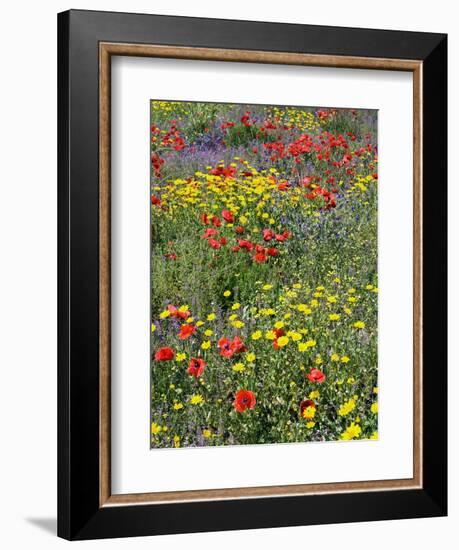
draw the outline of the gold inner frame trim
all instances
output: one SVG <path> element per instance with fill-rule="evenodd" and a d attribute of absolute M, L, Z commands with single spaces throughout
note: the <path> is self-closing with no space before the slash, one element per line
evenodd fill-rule
<path fill-rule="evenodd" d="M 138 505 L 213 500 L 312 495 L 345 492 L 366 492 L 422 488 L 422 314 L 422 62 L 415 60 L 391 59 L 259 51 L 101 42 L 99 46 L 99 280 L 99 325 L 100 437 L 99 441 L 100 467 L 99 506 Z M 408 479 L 397 479 L 256 487 L 127 494 L 111 494 L 111 389 L 110 362 L 111 315 L 110 311 L 111 291 L 111 268 L 110 257 L 111 237 L 110 202 L 111 179 L 110 170 L 111 159 L 110 154 L 111 133 L 110 118 L 111 82 L 111 59 L 112 55 L 123 56 L 150 57 L 198 60 L 364 69 L 407 71 L 413 73 L 413 413 L 413 477 Z"/>

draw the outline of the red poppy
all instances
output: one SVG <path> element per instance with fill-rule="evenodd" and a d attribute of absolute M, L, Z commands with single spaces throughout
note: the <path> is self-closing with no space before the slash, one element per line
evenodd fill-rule
<path fill-rule="evenodd" d="M 227 243 L 227 239 L 225 237 L 221 237 L 219 241 L 220 244 L 222 245 L 226 245 Z"/>
<path fill-rule="evenodd" d="M 245 231 L 244 227 L 240 226 L 238 226 L 235 228 L 235 232 L 238 234 L 243 234 Z"/>
<path fill-rule="evenodd" d="M 219 227 L 221 226 L 221 222 L 219 218 L 218 217 L 214 215 L 211 220 L 212 225 L 216 226 L 214 227 Z"/>
<path fill-rule="evenodd" d="M 166 259 L 172 260 L 176 260 L 177 258 L 177 254 L 173 253 L 168 253 L 164 254 L 164 256 Z"/>
<path fill-rule="evenodd" d="M 162 347 L 157 350 L 155 354 L 155 360 L 158 361 L 169 361 L 173 359 L 175 355 L 173 350 L 169 347 Z"/>
<path fill-rule="evenodd" d="M 300 406 L 300 416 L 303 417 L 303 413 L 304 411 L 307 407 L 311 407 L 316 408 L 316 404 L 312 400 L 309 399 L 301 401 Z"/>
<path fill-rule="evenodd" d="M 207 228 L 204 233 L 203 232 L 202 238 L 208 238 L 214 236 L 218 233 L 216 229 L 212 228 Z"/>
<path fill-rule="evenodd" d="M 276 338 L 280 338 L 280 337 L 285 335 L 285 330 L 281 328 L 277 329 L 276 327 L 273 331 L 275 333 L 276 337 Z"/>
<path fill-rule="evenodd" d="M 246 249 L 247 251 L 251 251 L 253 250 L 254 246 L 252 242 L 240 239 L 238 239 L 238 243 L 240 247 Z"/>
<path fill-rule="evenodd" d="M 247 351 L 247 348 L 242 340 L 239 336 L 235 336 L 232 341 L 225 337 L 220 338 L 217 345 L 220 350 L 220 355 L 224 357 L 231 357 L 235 354 L 245 352 Z"/>
<path fill-rule="evenodd" d="M 235 395 L 235 399 L 233 405 L 236 411 L 240 413 L 244 412 L 248 409 L 252 410 L 256 404 L 256 399 L 255 394 L 251 391 L 242 389 L 242 390 L 237 391 Z"/>
<path fill-rule="evenodd" d="M 324 373 L 319 369 L 314 368 L 306 375 L 309 381 L 314 382 L 321 383 L 325 381 L 326 377 Z"/>
<path fill-rule="evenodd" d="M 275 237 L 278 242 L 283 242 L 288 239 L 291 235 L 290 232 L 286 231 L 284 231 L 284 232 L 280 234 L 276 234 Z"/>
<path fill-rule="evenodd" d="M 267 254 L 272 257 L 274 257 L 278 256 L 279 252 L 276 248 L 275 248 L 272 247 L 267 249 Z"/>
<path fill-rule="evenodd" d="M 232 356 L 235 352 L 231 342 L 228 338 L 224 337 L 221 337 L 218 342 L 217 345 L 220 350 L 220 355 L 224 357 L 232 357 Z"/>
<path fill-rule="evenodd" d="M 168 310 L 172 316 L 177 318 L 186 319 L 190 316 L 190 311 L 186 310 L 187 311 L 179 311 L 179 309 L 175 306 L 171 304 L 170 303 L 167 307 Z"/>
<path fill-rule="evenodd" d="M 264 252 L 259 252 L 254 255 L 253 258 L 256 263 L 265 263 L 267 259 L 267 258 Z"/>
<path fill-rule="evenodd" d="M 170 303 L 167 307 L 167 309 L 173 317 L 177 317 L 178 315 L 178 308 L 175 306 L 171 304 Z"/>
<path fill-rule="evenodd" d="M 186 325 L 181 325 L 179 335 L 178 333 L 178 338 L 182 340 L 188 339 L 188 338 L 194 334 L 196 330 L 196 326 L 192 324 L 184 324 Z"/>
<path fill-rule="evenodd" d="M 203 359 L 197 358 L 191 358 L 189 364 L 189 366 L 187 370 L 188 374 L 189 374 L 196 377 L 196 378 L 200 377 L 203 372 L 206 365 L 205 361 Z"/>
<path fill-rule="evenodd" d="M 287 190 L 290 186 L 290 184 L 286 181 L 284 182 L 282 182 L 277 185 L 278 190 L 282 191 Z"/>
<path fill-rule="evenodd" d="M 262 246 L 258 244 L 257 244 L 255 249 L 256 253 L 263 253 L 265 252 L 265 248 Z"/>
<path fill-rule="evenodd" d="M 228 210 L 222 210 L 221 214 L 223 219 L 227 222 L 229 223 L 233 223 L 234 222 L 234 218 L 232 213 Z"/>
<path fill-rule="evenodd" d="M 266 242 L 271 240 L 275 235 L 273 231 L 269 229 L 264 229 L 263 232 L 263 238 Z"/>
<path fill-rule="evenodd" d="M 207 214 L 205 213 L 204 212 L 201 216 L 201 222 L 206 225 L 210 224 L 209 223 L 209 218 Z"/>
<path fill-rule="evenodd" d="M 208 242 L 209 244 L 212 248 L 217 250 L 221 248 L 221 244 L 217 240 L 210 238 L 209 237 Z"/>
<path fill-rule="evenodd" d="M 249 127 L 251 126 L 250 121 L 250 114 L 251 114 L 248 110 L 241 118 L 240 120 L 243 125 L 247 127 Z"/>
<path fill-rule="evenodd" d="M 154 205 L 161 205 L 161 199 L 153 195 L 151 197 L 151 203 Z"/>
<path fill-rule="evenodd" d="M 233 339 L 232 345 L 236 353 L 246 352 L 247 348 L 242 340 L 239 336 L 235 336 Z"/>

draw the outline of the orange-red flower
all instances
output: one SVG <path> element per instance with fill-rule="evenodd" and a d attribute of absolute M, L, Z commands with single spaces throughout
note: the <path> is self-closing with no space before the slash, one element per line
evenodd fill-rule
<path fill-rule="evenodd" d="M 175 306 L 171 304 L 170 303 L 167 307 L 168 310 L 172 316 L 177 318 L 186 319 L 190 316 L 190 311 L 186 310 L 187 311 L 181 311 Z"/>
<path fill-rule="evenodd" d="M 266 243 L 267 242 L 273 239 L 275 235 L 273 231 L 269 229 L 264 229 L 263 232 L 263 239 Z"/>
<path fill-rule="evenodd" d="M 221 226 L 221 222 L 219 218 L 218 217 L 214 215 L 211 220 L 212 225 L 216 226 L 214 227 L 219 227 Z"/>
<path fill-rule="evenodd" d="M 250 252 L 251 251 L 253 250 L 254 246 L 254 245 L 252 242 L 241 239 L 238 239 L 238 244 L 240 248 L 243 248 Z"/>
<path fill-rule="evenodd" d="M 183 324 L 185 325 L 181 325 L 179 335 L 178 333 L 178 338 L 182 340 L 186 340 L 187 339 L 194 334 L 196 330 L 196 326 L 192 324 Z"/>
<path fill-rule="evenodd" d="M 239 336 L 235 336 L 232 341 L 225 337 L 220 338 L 217 345 L 220 350 L 220 355 L 224 357 L 231 357 L 235 354 L 240 353 L 247 351 L 247 348 L 242 340 Z"/>
<path fill-rule="evenodd" d="M 191 358 L 189 364 L 188 371 L 187 369 L 188 374 L 189 374 L 196 377 L 197 378 L 201 376 L 203 372 L 206 365 L 205 361 L 203 359 L 199 358 Z"/>
<path fill-rule="evenodd" d="M 202 237 L 207 239 L 216 235 L 217 235 L 218 231 L 216 229 L 212 228 L 207 228 L 203 234 Z"/>
<path fill-rule="evenodd" d="M 221 248 L 221 246 L 220 242 L 212 238 L 209 238 L 208 241 L 209 245 L 214 249 L 217 250 Z"/>
<path fill-rule="evenodd" d="M 279 242 L 283 242 L 288 239 L 291 235 L 291 233 L 287 231 L 284 231 L 283 233 L 275 235 L 275 239 Z"/>
<path fill-rule="evenodd" d="M 236 353 L 246 352 L 247 348 L 242 340 L 239 336 L 235 336 L 233 339 L 232 345 L 235 352 Z"/>
<path fill-rule="evenodd" d="M 256 404 L 256 399 L 255 394 L 251 391 L 242 389 L 237 391 L 235 395 L 235 399 L 233 405 L 235 410 L 240 413 L 244 412 L 248 409 L 252 410 Z"/>
<path fill-rule="evenodd" d="M 173 359 L 175 355 L 174 351 L 169 347 L 162 347 L 157 350 L 155 354 L 155 360 L 158 361 L 169 361 Z"/>
<path fill-rule="evenodd" d="M 313 368 L 307 375 L 308 380 L 312 382 L 314 382 L 321 383 L 325 381 L 326 377 L 324 373 L 319 369 L 315 368 Z"/>
<path fill-rule="evenodd" d="M 257 263 L 264 263 L 268 260 L 264 251 L 262 252 L 257 252 L 253 257 L 254 261 Z"/>
<path fill-rule="evenodd" d="M 234 217 L 232 213 L 228 210 L 222 210 L 221 214 L 223 219 L 227 222 L 229 223 L 233 223 L 234 221 Z"/>
<path fill-rule="evenodd" d="M 228 338 L 224 337 L 223 337 L 218 340 L 218 341 L 217 345 L 220 350 L 220 355 L 224 357 L 230 357 L 234 354 L 234 350 L 232 344 L 232 343 Z"/>

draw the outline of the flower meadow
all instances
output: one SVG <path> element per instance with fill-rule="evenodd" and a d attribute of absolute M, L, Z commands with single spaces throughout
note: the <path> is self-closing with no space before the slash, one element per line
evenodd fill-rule
<path fill-rule="evenodd" d="M 151 448 L 169 448 L 274 443 L 377 439 L 378 407 L 377 332 L 378 291 L 377 268 L 377 193 L 378 179 L 377 112 L 369 110 L 152 101 L 151 110 Z"/>

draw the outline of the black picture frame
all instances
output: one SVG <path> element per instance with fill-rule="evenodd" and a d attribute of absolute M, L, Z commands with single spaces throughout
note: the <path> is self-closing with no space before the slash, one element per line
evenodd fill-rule
<path fill-rule="evenodd" d="M 58 536 L 71 540 L 225 530 L 442 516 L 447 514 L 447 219 L 447 38 L 444 34 L 346 28 L 72 10 L 58 14 Z M 422 418 L 422 488 L 366 491 L 330 494 L 111 506 L 100 506 L 99 275 L 99 46 L 102 42 L 171 45 L 175 46 L 284 52 L 372 58 L 417 60 L 422 62 L 422 225 L 423 334 L 422 339 L 422 403 L 425 411 L 435 410 L 435 415 L 424 414 Z"/>

